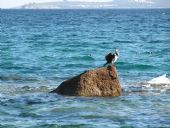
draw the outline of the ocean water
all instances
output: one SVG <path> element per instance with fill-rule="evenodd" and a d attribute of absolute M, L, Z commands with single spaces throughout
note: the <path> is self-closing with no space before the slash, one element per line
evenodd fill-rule
<path fill-rule="evenodd" d="M 142 9 L 138 10 L 122 9 L 117 10 L 0 10 L 0 128 L 104 128 L 161 128 L 170 128 L 170 9 Z M 104 56 L 109 52 L 114 52 L 115 47 L 119 49 L 120 57 L 115 65 L 117 69 L 123 90 L 122 96 L 118 97 L 71 97 L 47 93 L 59 85 L 63 81 L 87 70 L 102 67 L 105 62 Z"/>

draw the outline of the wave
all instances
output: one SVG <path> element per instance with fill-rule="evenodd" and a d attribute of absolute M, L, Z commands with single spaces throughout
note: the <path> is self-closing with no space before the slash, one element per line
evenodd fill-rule
<path fill-rule="evenodd" d="M 0 97 L 3 95 L 14 95 L 19 94 L 32 93 L 41 92 L 46 92 L 44 93 L 49 92 L 53 89 L 57 87 L 49 86 L 38 86 L 36 87 L 27 85 L 23 86 L 13 85 L 4 85 L 6 86 L 1 86 L 0 91 Z"/>
<path fill-rule="evenodd" d="M 68 58 L 74 60 L 87 61 L 94 61 L 95 60 L 90 54 L 89 56 L 87 55 L 85 56 L 80 56 L 82 57 L 76 56 Z"/>
<path fill-rule="evenodd" d="M 13 75 L 0 75 L 0 81 L 19 81 L 17 82 L 22 81 L 27 81 L 28 82 L 29 81 L 34 82 L 41 81 L 40 78 L 39 78 L 32 76 L 27 76 Z"/>
<path fill-rule="evenodd" d="M 148 95 L 152 94 L 154 95 L 158 95 L 162 93 L 168 93 L 169 95 L 170 91 L 170 78 L 167 77 L 166 74 L 159 76 L 151 79 L 151 80 L 139 82 L 137 83 L 129 83 L 127 86 L 126 83 L 123 89 L 124 94 L 128 94 L 137 93 L 144 95 Z"/>
<path fill-rule="evenodd" d="M 144 91 L 145 90 L 159 90 L 160 92 L 164 91 L 162 92 L 166 91 L 170 91 L 170 78 L 167 77 L 166 74 L 159 76 L 154 78 L 150 80 L 145 82 L 141 82 L 136 85 L 140 85 L 141 87 L 145 87 Z"/>
<path fill-rule="evenodd" d="M 155 67 L 151 65 L 143 64 L 136 64 L 125 62 L 127 63 L 123 62 L 119 62 L 118 61 L 117 66 L 121 68 L 119 69 L 123 69 L 127 70 L 125 69 L 131 70 L 129 69 L 138 70 L 144 70 L 155 69 Z"/>
<path fill-rule="evenodd" d="M 92 66 L 87 64 L 83 64 L 77 63 L 79 64 L 72 63 L 70 64 L 66 64 L 61 67 L 64 68 L 88 68 Z"/>
<path fill-rule="evenodd" d="M 159 44 L 168 42 L 168 40 L 152 40 L 147 42 L 147 43 L 151 43 L 154 44 L 152 43 L 157 44 L 161 43 Z"/>
<path fill-rule="evenodd" d="M 148 81 L 147 83 L 151 85 L 151 86 L 156 85 L 160 85 L 169 86 L 170 88 L 170 79 L 168 78 L 167 78 L 166 74 L 163 74 L 165 75 L 159 76 Z"/>
<path fill-rule="evenodd" d="M 129 42 L 129 44 L 133 42 L 134 41 L 124 40 L 116 40 L 113 42 L 120 43 L 124 43 L 122 44 L 127 43 L 128 44 Z"/>

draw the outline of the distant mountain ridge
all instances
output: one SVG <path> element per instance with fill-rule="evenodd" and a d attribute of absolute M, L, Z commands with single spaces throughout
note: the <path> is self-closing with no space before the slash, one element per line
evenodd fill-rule
<path fill-rule="evenodd" d="M 99 9 L 100 7 L 100 9 L 104 8 L 102 9 L 114 8 L 116 6 L 112 1 L 110 2 L 87 2 L 71 1 L 61 1 L 57 2 L 52 2 L 36 3 L 32 3 L 26 4 L 16 8 L 17 9 Z"/>

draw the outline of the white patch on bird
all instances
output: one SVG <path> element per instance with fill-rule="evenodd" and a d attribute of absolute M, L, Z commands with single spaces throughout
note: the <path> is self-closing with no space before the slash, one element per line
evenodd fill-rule
<path fill-rule="evenodd" d="M 115 63 L 119 57 L 119 53 L 118 49 L 115 49 L 115 53 L 114 54 L 115 56 L 113 60 L 113 63 Z"/>

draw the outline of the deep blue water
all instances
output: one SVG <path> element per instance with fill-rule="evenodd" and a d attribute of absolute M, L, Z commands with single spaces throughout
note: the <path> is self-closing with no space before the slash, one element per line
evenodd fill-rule
<path fill-rule="evenodd" d="M 0 10 L 0 128 L 70 128 L 114 128 L 118 127 L 125 128 L 141 128 L 145 127 L 154 128 L 163 127 L 170 128 L 170 83 L 165 83 L 162 85 L 146 86 L 147 81 L 159 76 L 166 74 L 166 78 L 170 77 L 170 9 L 161 9 L 121 10 L 116 10 Z M 114 48 L 118 48 L 120 52 L 120 56 L 116 66 L 124 92 L 122 96 L 118 97 L 109 97 L 105 98 L 95 97 L 68 97 L 55 94 L 49 94 L 48 92 L 56 87 L 63 81 L 87 70 L 102 67 L 105 62 L 104 56 L 109 52 L 114 52 Z"/>

